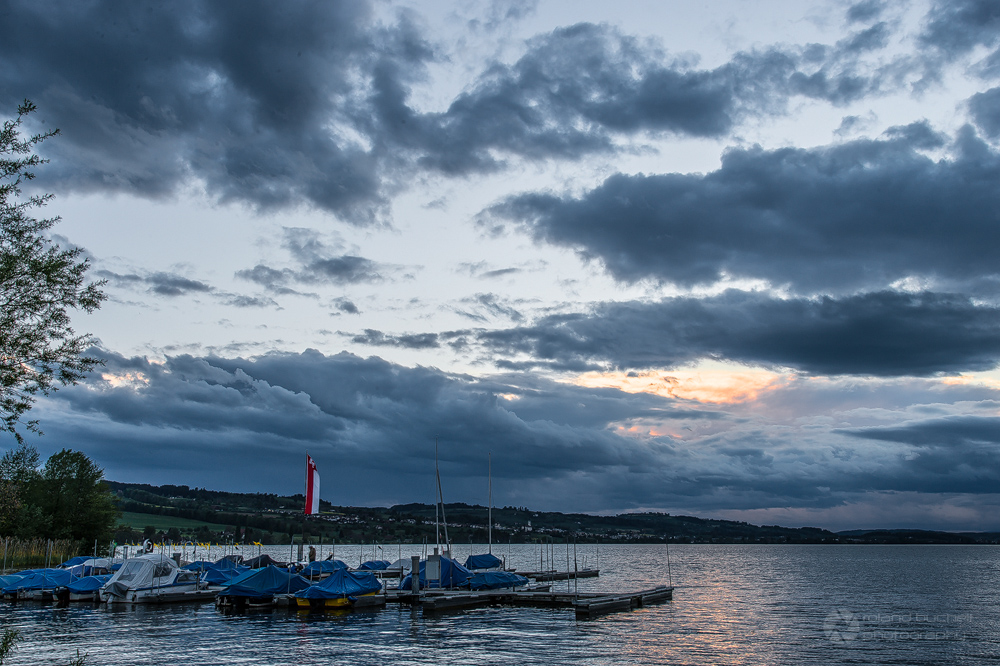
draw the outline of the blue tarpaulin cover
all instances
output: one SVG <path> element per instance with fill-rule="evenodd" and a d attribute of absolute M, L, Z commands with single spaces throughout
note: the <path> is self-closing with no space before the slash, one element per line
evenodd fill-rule
<path fill-rule="evenodd" d="M 202 560 L 198 561 L 195 561 L 185 565 L 181 568 L 188 570 L 200 571 L 212 568 L 215 568 L 215 563 L 207 561 Z"/>
<path fill-rule="evenodd" d="M 97 590 L 110 580 L 111 574 L 104 575 L 86 576 L 70 583 L 67 587 L 71 593 L 80 593 L 93 592 Z"/>
<path fill-rule="evenodd" d="M 300 575 L 293 574 L 269 564 L 267 567 L 246 572 L 230 580 L 219 594 L 224 595 L 254 598 L 267 597 L 281 593 L 294 593 L 309 587 L 311 583 Z"/>
<path fill-rule="evenodd" d="M 260 569 L 272 565 L 283 568 L 288 566 L 286 563 L 275 560 L 267 554 L 264 553 L 256 557 L 242 562 L 242 565 L 254 569 Z"/>
<path fill-rule="evenodd" d="M 384 570 L 388 568 L 391 563 L 386 560 L 373 560 L 364 562 L 359 568 L 361 570 Z"/>
<path fill-rule="evenodd" d="M 466 561 L 464 566 L 468 569 L 472 570 L 485 569 L 493 569 L 501 566 L 502 562 L 499 558 L 491 554 L 481 554 L 477 555 L 471 555 Z"/>
<path fill-rule="evenodd" d="M 311 562 L 302 570 L 301 575 L 308 577 L 315 576 L 326 573 L 328 574 L 340 569 L 347 569 L 348 565 L 340 560 L 323 560 Z"/>
<path fill-rule="evenodd" d="M 432 588 L 452 588 L 464 586 L 469 578 L 473 575 L 471 571 L 452 559 L 441 556 L 441 577 L 440 581 L 432 579 L 428 585 Z M 422 589 L 428 586 L 425 573 L 426 560 L 420 562 L 419 577 L 420 588 Z M 399 590 L 411 590 L 411 573 L 400 581 Z"/>
<path fill-rule="evenodd" d="M 241 572 L 246 570 L 246 568 L 239 565 L 231 559 L 224 557 L 215 562 L 214 566 L 217 570 L 224 571 L 237 571 Z"/>
<path fill-rule="evenodd" d="M 0 590 L 12 585 L 23 578 L 23 575 L 14 574 L 10 574 L 12 575 L 0 576 Z"/>
<path fill-rule="evenodd" d="M 337 599 L 357 596 L 380 591 L 382 586 L 378 579 L 372 573 L 363 573 L 351 572 L 346 569 L 339 569 L 323 580 L 297 593 L 296 597 L 310 599 Z"/>
<path fill-rule="evenodd" d="M 216 562 L 196 561 L 182 567 L 187 570 L 203 572 L 202 579 L 206 582 L 213 585 L 221 585 L 227 583 L 235 577 L 250 570 L 246 567 L 240 566 L 228 559 L 222 558 Z"/>
<path fill-rule="evenodd" d="M 234 578 L 245 572 L 244 571 L 232 570 L 222 570 L 214 568 L 205 569 L 201 576 L 202 580 L 211 585 L 223 585 L 229 582 Z"/>
<path fill-rule="evenodd" d="M 47 590 L 65 586 L 77 579 L 68 571 L 60 569 L 47 569 L 40 573 L 33 573 L 20 579 L 2 590 L 4 594 L 15 592 L 20 589 L 39 590 Z"/>
<path fill-rule="evenodd" d="M 64 562 L 58 566 L 62 568 L 67 568 L 81 564 L 88 560 L 93 558 L 86 556 L 76 556 Z"/>
<path fill-rule="evenodd" d="M 529 582 L 527 578 L 516 574 L 512 572 L 502 571 L 483 571 L 473 575 L 469 581 L 471 590 L 487 590 L 516 587 L 525 585 Z"/>

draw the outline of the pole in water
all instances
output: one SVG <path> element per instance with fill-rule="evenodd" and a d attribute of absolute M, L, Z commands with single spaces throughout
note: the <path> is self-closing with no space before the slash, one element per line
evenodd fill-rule
<path fill-rule="evenodd" d="M 668 577 L 668 583 L 672 588 L 672 580 L 670 560 L 669 551 L 669 541 L 665 541 L 667 559 Z"/>
<path fill-rule="evenodd" d="M 569 569 L 569 542 L 567 536 L 566 543 L 566 565 L 567 575 L 568 577 Z M 569 590 L 569 578 L 567 577 L 567 593 Z M 575 575 L 574 578 L 575 581 Z"/>
<path fill-rule="evenodd" d="M 491 462 L 491 451 L 488 455 L 488 476 L 489 480 L 488 487 L 489 502 L 488 521 L 488 543 L 489 545 L 488 550 L 489 554 L 492 554 L 492 509 L 493 505 L 492 498 L 492 485 Z"/>
<path fill-rule="evenodd" d="M 577 545 L 576 538 L 574 538 L 573 550 L 574 568 L 574 593 L 578 598 L 578 574 L 577 551 Z"/>

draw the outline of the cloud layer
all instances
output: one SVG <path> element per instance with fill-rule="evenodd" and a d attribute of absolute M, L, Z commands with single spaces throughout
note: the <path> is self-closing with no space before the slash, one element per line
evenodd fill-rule
<path fill-rule="evenodd" d="M 104 371 L 38 402 L 47 442 L 86 450 L 116 479 L 294 492 L 300 484 L 303 451 L 320 461 L 330 501 L 356 504 L 419 501 L 432 497 L 431 456 L 435 439 L 441 448 L 447 500 L 483 501 L 489 450 L 502 503 L 570 510 L 661 509 L 844 525 L 854 516 L 921 515 L 997 530 L 997 468 L 1000 246 L 1000 11 L 991 0 L 810 5 L 808 14 L 750 32 L 749 8 L 724 30 L 695 10 L 644 13 L 649 29 L 601 7 L 569 10 L 562 24 L 508 4 L 426 9 L 360 1 L 304 4 L 182 2 L 164 6 L 98 0 L 93 2 L 5 3 L 0 11 L 0 114 L 26 96 L 40 106 L 34 126 L 63 130 L 43 147 L 50 161 L 36 183 L 90 209 L 69 235 L 92 251 L 96 277 L 109 280 L 104 337 L 115 336 Z M 162 212 L 189 196 L 197 200 L 180 219 Z M 705 45 L 705 54 L 668 50 L 684 43 Z M 704 32 L 686 43 L 673 23 Z"/>
<path fill-rule="evenodd" d="M 924 152 L 943 147 L 944 139 L 923 123 L 890 130 L 884 138 L 811 149 L 732 149 L 724 155 L 721 168 L 708 174 L 616 175 L 579 197 L 534 192 L 512 197 L 490 208 L 484 222 L 515 221 L 538 240 L 574 248 L 585 258 L 597 260 L 619 280 L 655 279 L 685 286 L 711 285 L 725 278 L 759 280 L 803 294 L 840 293 L 883 288 L 908 279 L 994 291 L 1000 269 L 990 248 L 1000 240 L 1000 195 L 994 185 L 1000 173 L 1000 156 L 968 131 L 956 138 L 954 159 L 935 159 Z"/>

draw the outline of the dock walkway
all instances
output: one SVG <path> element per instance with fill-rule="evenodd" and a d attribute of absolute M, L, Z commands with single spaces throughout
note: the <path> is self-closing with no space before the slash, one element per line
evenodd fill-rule
<path fill-rule="evenodd" d="M 551 581 L 598 577 L 599 573 L 599 569 L 581 569 L 583 570 L 562 571 L 552 570 L 524 572 L 516 571 L 519 575 L 539 581 Z"/>
<path fill-rule="evenodd" d="M 387 591 L 386 602 L 407 603 L 418 606 L 425 612 L 438 612 L 496 605 L 573 608 L 578 618 L 590 618 L 617 611 L 625 611 L 666 601 L 672 598 L 673 587 L 666 585 L 635 592 L 614 594 L 593 592 L 572 593 L 568 592 L 498 590 L 477 591 L 461 590 L 424 590 L 418 594 L 408 591 Z"/>

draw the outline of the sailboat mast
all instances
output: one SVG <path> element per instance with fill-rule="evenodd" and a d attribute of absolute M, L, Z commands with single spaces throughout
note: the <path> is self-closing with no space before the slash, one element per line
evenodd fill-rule
<path fill-rule="evenodd" d="M 492 495 L 492 485 L 491 462 L 491 451 L 488 454 L 488 475 L 489 481 L 488 485 L 489 493 L 488 527 L 488 536 L 489 548 L 488 552 L 492 555 L 492 510 L 493 506 Z"/>
<path fill-rule="evenodd" d="M 435 437 L 435 470 L 437 490 L 437 494 L 435 506 L 436 547 L 437 551 L 440 552 L 440 479 L 438 467 L 438 439 Z"/>
<path fill-rule="evenodd" d="M 438 464 L 438 442 L 436 437 L 435 442 L 435 466 L 438 491 L 438 502 L 440 507 L 441 521 L 443 523 L 446 549 L 450 557 L 450 539 L 448 533 L 447 522 L 443 500 L 443 495 L 441 485 L 440 474 Z"/>

